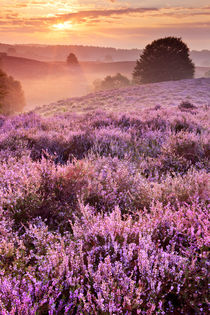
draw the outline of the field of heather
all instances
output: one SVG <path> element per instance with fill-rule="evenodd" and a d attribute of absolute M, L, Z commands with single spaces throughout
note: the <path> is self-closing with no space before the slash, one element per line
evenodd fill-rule
<path fill-rule="evenodd" d="M 198 79 L 193 79 L 174 81 L 155 83 L 137 86 L 129 86 L 131 87 L 116 90 L 114 89 L 108 92 L 107 91 L 103 91 L 91 94 L 81 97 L 71 98 L 52 103 L 35 109 L 36 113 L 46 116 L 51 116 L 60 113 L 68 112 L 75 113 L 88 113 L 93 112 L 99 109 L 107 112 L 126 113 L 133 113 L 138 115 L 140 109 L 158 106 L 167 107 L 176 107 L 183 101 L 187 101 L 197 105 L 198 106 L 209 106 L 210 102 L 210 78 L 200 78 Z"/>
<path fill-rule="evenodd" d="M 208 314 L 208 267 L 209 243 L 208 234 L 209 159 L 210 155 L 209 132 L 210 79 L 196 79 L 135 86 L 120 90 L 101 92 L 80 98 L 70 99 L 38 108 L 34 111 L 11 117 L 0 116 L 0 314 L 135 314 Z"/>

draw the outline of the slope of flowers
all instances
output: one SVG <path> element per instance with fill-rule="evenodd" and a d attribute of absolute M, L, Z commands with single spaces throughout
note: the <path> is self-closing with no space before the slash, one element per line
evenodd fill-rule
<path fill-rule="evenodd" d="M 210 94 L 210 78 L 200 78 L 198 79 L 193 79 L 174 81 L 155 83 L 147 84 L 125 88 L 109 90 L 109 92 L 103 91 L 76 98 L 71 98 L 52 103 L 35 109 L 36 113 L 43 115 L 50 116 L 56 114 L 65 112 L 80 113 L 85 113 L 97 110 L 99 108 L 102 110 L 114 112 L 135 112 L 139 110 L 139 108 L 145 107 L 146 108 L 154 106 L 177 106 L 184 100 L 194 103 L 200 106 L 209 104 Z"/>
<path fill-rule="evenodd" d="M 180 106 L 147 108 L 125 115 L 114 113 L 98 111 L 81 115 L 66 113 L 48 118 L 44 118 L 32 112 L 9 118 L 0 117 L 0 314 L 208 314 L 208 269 L 209 241 L 208 237 L 209 153 L 208 105 L 204 104 L 193 104 L 185 103 Z"/>

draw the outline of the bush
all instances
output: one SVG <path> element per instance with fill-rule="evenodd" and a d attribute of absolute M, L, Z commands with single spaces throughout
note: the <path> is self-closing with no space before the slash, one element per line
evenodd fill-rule
<path fill-rule="evenodd" d="M 137 60 L 136 66 L 133 73 L 133 79 L 135 83 L 149 83 L 165 81 L 193 78 L 194 72 L 194 65 L 189 57 L 189 49 L 185 43 L 179 38 L 173 37 L 166 37 L 154 41 L 150 44 L 146 46 L 139 60 Z"/>
<path fill-rule="evenodd" d="M 162 164 L 162 168 L 166 171 L 166 170 L 170 170 L 170 172 L 174 172 L 183 174 L 187 172 L 193 164 L 197 169 L 208 169 L 208 140 L 203 137 L 196 135 L 192 133 L 181 131 L 171 136 L 162 148 L 162 154 L 160 158 Z"/>
<path fill-rule="evenodd" d="M 198 108 L 191 103 L 187 101 L 183 101 L 183 103 L 182 101 L 178 107 L 181 111 L 190 110 L 192 110 Z"/>
<path fill-rule="evenodd" d="M 125 87 L 130 85 L 130 82 L 128 78 L 119 73 L 114 76 L 108 76 L 103 80 L 98 80 L 94 81 L 93 86 L 94 84 L 95 91 L 104 90 L 115 89 Z"/>

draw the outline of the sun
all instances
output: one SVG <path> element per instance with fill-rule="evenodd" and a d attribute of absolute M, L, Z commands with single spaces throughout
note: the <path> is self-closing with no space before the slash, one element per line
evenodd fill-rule
<path fill-rule="evenodd" d="M 52 27 L 54 30 L 58 30 L 63 31 L 68 30 L 73 28 L 73 26 L 72 22 L 68 21 L 65 22 L 52 25 Z"/>

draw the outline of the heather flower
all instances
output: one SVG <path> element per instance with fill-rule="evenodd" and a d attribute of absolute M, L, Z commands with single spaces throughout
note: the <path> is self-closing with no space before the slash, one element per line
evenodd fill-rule
<path fill-rule="evenodd" d="M 173 314 L 207 314 L 209 235 L 208 227 L 209 223 L 209 156 L 207 106 L 197 106 L 196 111 L 176 111 L 181 99 L 175 100 L 176 106 L 152 108 L 140 108 L 141 97 L 136 86 L 115 95 L 117 91 L 102 92 L 77 99 L 79 106 L 86 108 L 98 101 L 102 107 L 113 103 L 116 108 L 126 103 L 127 108 L 132 107 L 133 112 L 122 115 L 115 112 L 92 111 L 81 115 L 68 112 L 44 118 L 33 112 L 12 117 L 0 117 L 0 314 L 7 314 Z M 57 110 L 55 106 L 42 108 L 42 112 Z M 75 100 L 66 100 L 66 106 L 73 110 L 72 105 Z M 157 85 L 156 98 L 161 92 L 161 85 Z M 154 104 L 147 104 L 153 107 L 159 103 L 158 98 Z M 186 83 L 182 82 L 182 87 L 186 88 Z"/>

